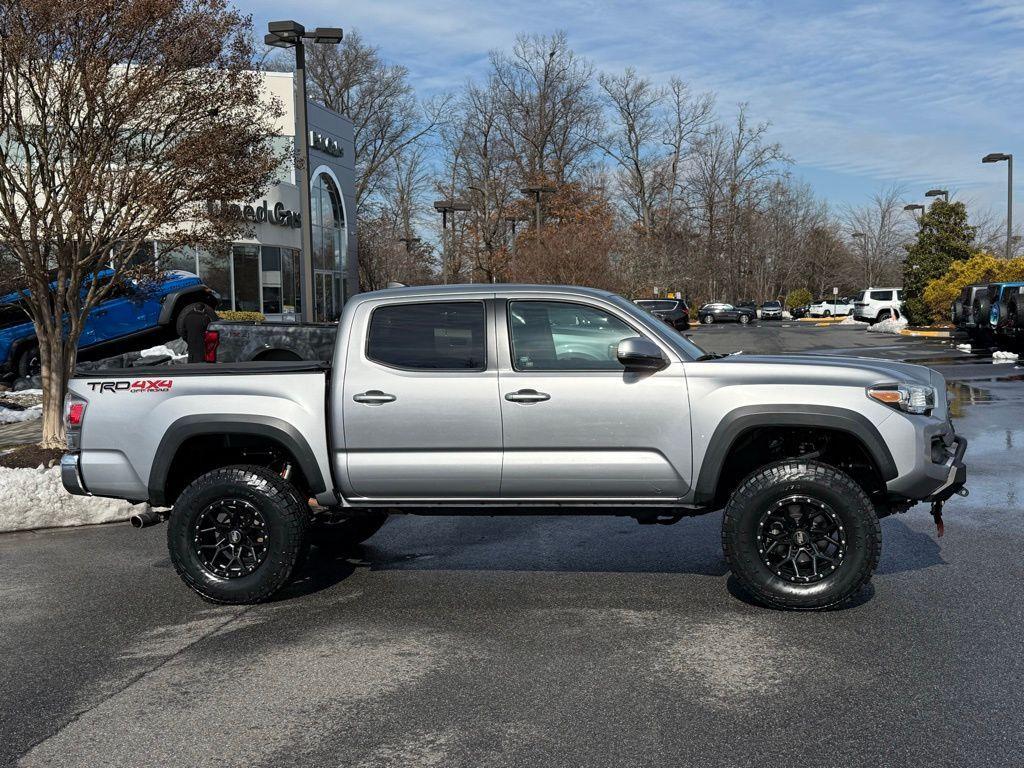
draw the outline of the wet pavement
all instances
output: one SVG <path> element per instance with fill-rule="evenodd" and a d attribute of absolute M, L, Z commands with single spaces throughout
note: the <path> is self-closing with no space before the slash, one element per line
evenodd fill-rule
<path fill-rule="evenodd" d="M 248 608 L 213 607 L 200 602 L 179 583 L 167 559 L 162 526 L 136 532 L 124 525 L 0 536 L 0 762 L 30 766 L 238 765 L 437 766 L 908 766 L 1021 766 L 1024 753 L 1024 656 L 1021 651 L 1024 526 L 1024 369 L 955 351 L 949 342 L 868 335 L 858 328 L 717 328 L 696 330 L 694 340 L 713 350 L 836 352 L 931 363 L 949 379 L 955 428 L 969 438 L 970 496 L 947 506 L 945 538 L 937 539 L 925 508 L 884 519 L 882 563 L 869 588 L 843 610 L 798 615 L 754 607 L 736 588 L 721 557 L 718 513 L 662 528 L 611 517 L 396 518 L 356 553 L 336 561 L 315 554 L 303 578 L 272 604 Z"/>

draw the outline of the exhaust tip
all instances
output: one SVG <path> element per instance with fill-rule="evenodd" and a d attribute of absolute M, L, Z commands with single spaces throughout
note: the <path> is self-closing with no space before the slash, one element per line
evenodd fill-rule
<path fill-rule="evenodd" d="M 163 520 L 163 516 L 152 509 L 148 509 L 131 515 L 129 519 L 132 526 L 137 529 L 141 529 L 158 523 Z"/>

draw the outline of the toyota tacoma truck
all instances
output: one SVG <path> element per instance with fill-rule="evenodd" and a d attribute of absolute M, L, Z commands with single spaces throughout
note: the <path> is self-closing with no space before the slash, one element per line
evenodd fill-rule
<path fill-rule="evenodd" d="M 311 546 L 348 546 L 372 536 L 390 514 L 614 514 L 664 524 L 723 509 L 722 538 L 726 560 L 741 585 L 762 604 L 791 609 L 821 609 L 847 601 L 871 578 L 881 551 L 880 518 L 928 501 L 939 523 L 942 503 L 965 486 L 964 441 L 951 426 L 943 377 L 927 368 L 890 361 L 818 356 L 710 355 L 635 304 L 608 292 L 571 287 L 470 285 L 392 289 L 356 295 L 343 310 L 331 361 L 272 361 L 95 372 L 72 380 L 66 406 L 69 450 L 61 462 L 63 485 L 73 493 L 122 498 L 167 510 L 170 560 L 184 581 L 205 599 L 225 604 L 264 601 L 288 582 Z"/>

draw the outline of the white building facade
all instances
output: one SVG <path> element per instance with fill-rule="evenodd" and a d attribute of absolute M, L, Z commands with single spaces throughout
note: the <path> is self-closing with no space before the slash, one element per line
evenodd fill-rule
<path fill-rule="evenodd" d="M 221 295 L 220 309 L 263 313 L 269 321 L 293 321 L 301 319 L 302 301 L 313 300 L 315 320 L 327 322 L 337 319 L 346 298 L 358 290 L 358 263 L 355 222 L 355 176 L 353 127 L 350 119 L 309 100 L 307 107 L 311 194 L 312 262 L 314 297 L 304 297 L 301 288 L 302 250 L 300 199 L 292 160 L 295 137 L 294 79 L 292 73 L 261 72 L 267 101 L 275 97 L 284 108 L 275 141 L 288 151 L 288 160 L 281 166 L 276 183 L 257 200 L 229 205 L 235 214 L 245 219 L 252 235 L 210 252 L 192 248 L 170 251 L 154 243 L 154 254 L 160 267 L 194 272 Z"/>

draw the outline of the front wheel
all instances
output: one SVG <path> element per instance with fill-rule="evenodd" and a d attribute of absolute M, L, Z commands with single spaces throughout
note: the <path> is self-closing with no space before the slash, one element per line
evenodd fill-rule
<path fill-rule="evenodd" d="M 832 314 L 830 310 L 825 310 L 822 316 L 826 318 L 831 317 Z"/>
<path fill-rule="evenodd" d="M 766 606 L 795 610 L 816 610 L 837 606 L 849 600 L 870 580 L 880 557 L 881 529 L 873 506 L 862 488 L 849 475 L 826 464 L 812 461 L 782 461 L 759 469 L 743 480 L 728 502 L 723 521 L 723 547 L 726 560 L 739 583 L 755 599 Z"/>
<path fill-rule="evenodd" d="M 39 347 L 33 344 L 21 351 L 16 364 L 16 373 L 19 378 L 23 378 L 35 376 L 41 374 L 41 363 Z"/>
<path fill-rule="evenodd" d="M 740 314 L 739 320 L 740 324 L 745 325 L 749 324 L 750 320 L 749 316 L 745 314 L 741 315 Z"/>
<path fill-rule="evenodd" d="M 705 315 L 702 321 L 705 324 L 709 325 L 715 323 L 714 316 L 709 314 L 710 315 Z"/>
<path fill-rule="evenodd" d="M 310 511 L 293 486 L 266 467 L 239 465 L 215 470 L 201 476 L 185 489 L 175 504 L 169 520 L 167 535 L 171 561 L 182 580 L 208 602 L 229 604 L 249 604 L 265 601 L 286 584 L 306 552 Z"/>

